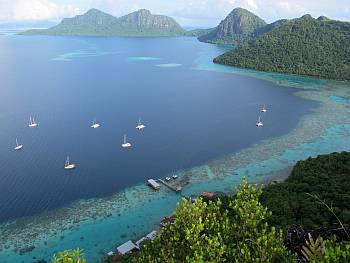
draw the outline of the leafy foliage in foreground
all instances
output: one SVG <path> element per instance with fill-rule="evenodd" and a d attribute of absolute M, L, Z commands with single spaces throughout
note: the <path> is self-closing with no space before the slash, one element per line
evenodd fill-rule
<path fill-rule="evenodd" d="M 195 203 L 184 200 L 177 208 L 175 214 L 176 224 L 166 226 L 155 240 L 145 245 L 135 259 L 135 262 L 293 262 L 294 256 L 289 253 L 283 244 L 283 235 L 281 231 L 277 231 L 274 227 L 269 227 L 266 220 L 271 214 L 259 201 L 259 197 L 263 189 L 250 185 L 249 186 L 245 180 L 237 190 L 236 198 L 230 201 L 229 206 L 230 211 L 222 209 L 222 203 L 220 199 L 206 203 L 201 198 Z"/>
<path fill-rule="evenodd" d="M 299 161 L 295 166 L 290 177 L 285 182 L 270 185 L 264 188 L 261 199 L 262 203 L 268 207 L 272 212 L 272 216 L 268 219 L 270 224 L 283 228 L 289 225 L 295 224 L 299 224 L 310 229 L 313 229 L 324 226 L 339 225 L 337 218 L 322 204 L 318 202 L 312 196 L 317 196 L 328 204 L 333 204 L 332 209 L 335 214 L 345 226 L 349 226 L 350 222 L 350 153 L 344 152 L 318 156 L 317 158 L 310 158 L 304 161 Z"/>
<path fill-rule="evenodd" d="M 346 263 L 350 262 L 350 242 L 343 242 L 339 244 L 336 243 L 336 237 L 329 240 L 323 241 L 322 237 L 318 237 L 315 241 L 310 234 L 309 236 L 309 240 L 305 240 L 307 245 L 303 247 L 302 253 L 306 262 L 315 263 Z"/>
<path fill-rule="evenodd" d="M 83 250 L 82 250 L 78 248 L 77 249 L 71 250 L 67 250 L 60 252 L 56 255 L 54 255 L 52 262 L 53 263 L 86 263 L 87 261 L 85 260 Z"/>
<path fill-rule="evenodd" d="M 314 20 L 310 15 L 306 15 L 298 19 L 291 20 L 252 40 L 248 43 L 222 55 L 214 59 L 214 62 L 227 65 L 264 71 L 286 73 L 315 76 L 321 78 L 343 80 L 350 80 L 350 23 L 331 20 L 323 17 Z"/>

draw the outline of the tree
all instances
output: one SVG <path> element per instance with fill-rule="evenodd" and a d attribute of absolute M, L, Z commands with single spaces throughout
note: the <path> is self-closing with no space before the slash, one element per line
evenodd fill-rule
<path fill-rule="evenodd" d="M 220 199 L 206 202 L 200 198 L 195 202 L 190 201 L 184 199 L 178 206 L 175 213 L 175 224 L 166 226 L 157 237 L 154 241 L 150 242 L 144 246 L 134 259 L 135 262 L 292 262 L 295 258 L 286 249 L 283 244 L 283 237 L 282 232 L 268 226 L 266 219 L 271 214 L 259 201 L 259 197 L 262 191 L 260 187 L 249 185 L 245 179 L 243 183 L 238 187 L 236 197 L 231 200 L 227 209 L 222 209 L 222 202 Z"/>
<path fill-rule="evenodd" d="M 57 255 L 54 255 L 52 262 L 53 263 L 85 263 L 87 262 L 85 258 L 84 259 L 84 254 L 82 249 L 76 248 L 78 249 L 71 250 L 67 250 L 60 252 L 59 251 Z"/>

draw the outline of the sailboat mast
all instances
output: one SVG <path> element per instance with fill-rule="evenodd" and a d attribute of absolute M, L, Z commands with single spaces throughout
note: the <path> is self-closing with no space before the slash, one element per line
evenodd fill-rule
<path fill-rule="evenodd" d="M 126 144 L 126 135 L 124 135 L 124 144 Z"/>

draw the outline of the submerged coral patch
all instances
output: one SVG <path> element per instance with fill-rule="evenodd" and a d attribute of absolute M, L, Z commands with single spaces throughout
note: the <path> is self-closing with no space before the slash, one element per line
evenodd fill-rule
<path fill-rule="evenodd" d="M 159 64 L 155 65 L 158 67 L 169 68 L 179 67 L 183 65 L 182 64 L 170 63 L 166 64 Z"/>
<path fill-rule="evenodd" d="M 71 61 L 75 59 L 90 57 L 95 57 L 109 55 L 126 53 L 122 51 L 106 51 L 95 49 L 78 49 L 80 50 L 75 50 L 75 51 L 62 54 L 52 59 L 52 60 L 57 61 Z"/>
<path fill-rule="evenodd" d="M 160 58 L 156 57 L 141 56 L 139 57 L 130 57 L 127 59 L 134 61 L 153 61 L 160 60 Z"/>

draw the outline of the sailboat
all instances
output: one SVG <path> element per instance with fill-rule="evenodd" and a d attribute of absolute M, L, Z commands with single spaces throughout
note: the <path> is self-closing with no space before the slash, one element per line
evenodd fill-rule
<path fill-rule="evenodd" d="M 139 118 L 138 125 L 137 123 L 136 129 L 140 130 L 139 131 L 144 129 L 146 127 L 143 123 L 142 125 L 141 118 Z"/>
<path fill-rule="evenodd" d="M 257 127 L 262 127 L 264 125 L 262 121 L 261 122 L 261 118 L 260 115 L 256 124 Z"/>
<path fill-rule="evenodd" d="M 124 136 L 124 140 L 122 146 L 121 144 L 122 148 L 130 148 L 132 146 L 131 143 L 127 142 L 127 139 L 125 134 Z"/>
<path fill-rule="evenodd" d="M 262 110 L 261 108 L 261 112 L 266 113 L 267 111 L 266 105 L 264 103 Z"/>
<path fill-rule="evenodd" d="M 35 122 L 34 118 L 33 118 L 30 116 L 29 124 L 27 125 L 31 128 L 34 128 L 38 126 L 39 125 Z"/>
<path fill-rule="evenodd" d="M 100 124 L 97 123 L 96 120 L 94 120 L 91 126 L 91 128 L 95 129 L 100 127 Z"/>
<path fill-rule="evenodd" d="M 14 148 L 17 152 L 17 150 L 21 150 L 23 147 L 22 143 L 21 146 L 18 142 L 17 138 L 16 137 L 16 147 Z"/>
<path fill-rule="evenodd" d="M 64 168 L 66 170 L 71 170 L 76 168 L 75 164 L 71 164 L 69 160 L 69 156 L 67 156 L 67 157 Z"/>

